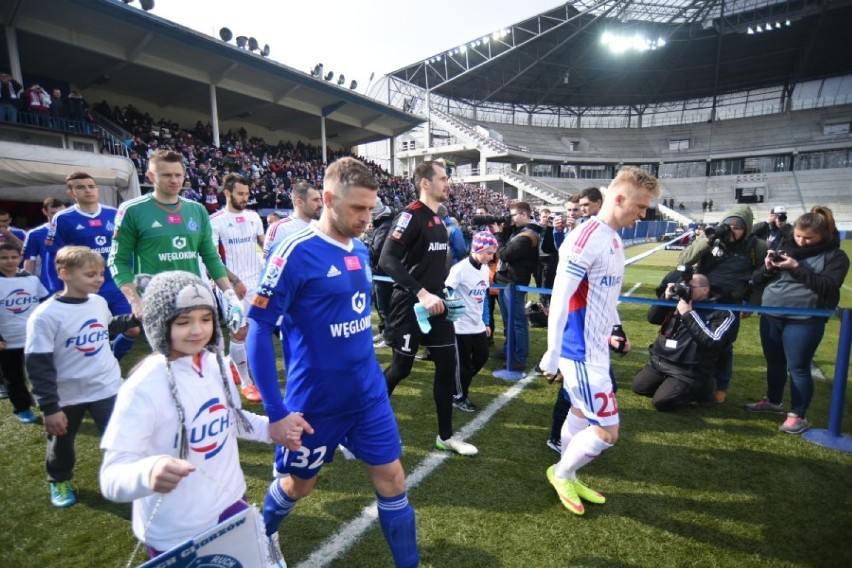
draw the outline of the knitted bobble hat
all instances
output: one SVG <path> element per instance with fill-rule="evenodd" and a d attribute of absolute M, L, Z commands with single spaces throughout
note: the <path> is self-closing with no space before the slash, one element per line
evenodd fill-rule
<path fill-rule="evenodd" d="M 487 248 L 497 248 L 498 244 L 493 234 L 489 231 L 479 231 L 473 237 L 471 247 L 471 251 L 475 253 L 483 250 Z"/>
<path fill-rule="evenodd" d="M 171 351 L 171 342 L 170 325 L 180 314 L 199 308 L 209 309 L 216 315 L 216 304 L 211 291 L 200 278 L 188 272 L 180 271 L 168 271 L 152 276 L 145 286 L 145 277 L 137 277 L 137 286 L 141 288 L 143 325 L 148 340 L 153 350 L 168 357 Z M 214 324 L 214 332 L 207 347 L 217 346 L 219 330 Z"/>

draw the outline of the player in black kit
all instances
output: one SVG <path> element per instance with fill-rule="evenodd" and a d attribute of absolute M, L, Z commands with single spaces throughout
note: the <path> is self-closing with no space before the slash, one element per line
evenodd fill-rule
<path fill-rule="evenodd" d="M 436 162 L 423 162 L 415 168 L 414 181 L 421 197 L 397 215 L 382 250 L 379 265 L 395 282 L 385 332 L 385 340 L 393 349 L 392 363 L 384 372 L 389 392 L 392 393 L 397 384 L 410 374 L 417 351 L 421 343 L 428 346 L 435 365 L 433 392 L 437 412 L 439 432 L 436 442 L 437 449 L 452 451 L 465 455 L 475 455 L 478 451 L 476 447 L 453 435 L 452 422 L 452 401 L 458 369 L 454 325 L 448 318 L 444 295 L 444 283 L 447 273 L 448 233 L 443 221 L 437 213 L 440 204 L 449 198 L 449 181 L 444 167 Z M 422 333 L 413 307 L 419 302 L 428 310 L 431 329 L 428 333 Z"/>

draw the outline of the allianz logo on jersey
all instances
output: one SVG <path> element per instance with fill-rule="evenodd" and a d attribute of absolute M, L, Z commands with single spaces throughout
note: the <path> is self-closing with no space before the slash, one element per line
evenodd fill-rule
<path fill-rule="evenodd" d="M 39 301 L 38 297 L 34 296 L 22 288 L 20 288 L 10 292 L 3 300 L 3 304 L 7 310 L 13 314 L 20 314 L 26 312 L 32 307 L 38 305 Z"/>
<path fill-rule="evenodd" d="M 67 339 L 65 343 L 65 348 L 73 347 L 85 357 L 91 357 L 97 354 L 109 342 L 109 332 L 107 328 L 96 319 L 90 319 L 82 324 L 74 336 Z"/>
<path fill-rule="evenodd" d="M 226 405 L 221 402 L 219 398 L 214 397 L 203 404 L 193 418 L 189 431 L 189 446 L 192 451 L 203 454 L 205 460 L 215 457 L 226 444 L 231 424 L 231 414 Z"/>
<path fill-rule="evenodd" d="M 368 330 L 372 333 L 372 324 L 369 312 L 366 316 L 343 322 L 330 324 L 330 331 L 333 338 L 341 337 L 348 338 L 352 335 Z M 356 292 L 351 299 L 351 305 L 354 312 L 361 315 L 367 308 L 366 294 L 363 292 Z"/>
<path fill-rule="evenodd" d="M 255 237 L 254 235 L 250 235 L 245 237 L 227 238 L 227 244 L 234 245 L 240 244 L 251 243 L 254 241 Z"/>
<path fill-rule="evenodd" d="M 616 276 L 612 275 L 610 276 L 605 276 L 601 277 L 599 284 L 600 286 L 609 287 L 618 286 L 620 287 L 622 283 L 622 276 Z"/>
<path fill-rule="evenodd" d="M 429 244 L 428 251 L 444 251 L 448 250 L 448 243 L 430 242 Z"/>

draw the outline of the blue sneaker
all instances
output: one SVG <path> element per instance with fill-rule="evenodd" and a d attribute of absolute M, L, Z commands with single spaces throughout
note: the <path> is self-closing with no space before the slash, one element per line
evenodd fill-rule
<path fill-rule="evenodd" d="M 70 481 L 61 481 L 63 482 L 50 483 L 51 501 L 52 505 L 59 508 L 66 508 L 76 504 L 77 500 L 75 491 Z"/>
<path fill-rule="evenodd" d="M 37 422 L 37 416 L 30 410 L 28 409 L 23 411 L 17 412 L 15 414 L 19 422 L 26 424 L 32 424 Z"/>

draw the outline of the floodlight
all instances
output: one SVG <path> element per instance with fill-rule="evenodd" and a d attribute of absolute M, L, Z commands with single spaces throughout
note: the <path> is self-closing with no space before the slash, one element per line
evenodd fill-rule
<path fill-rule="evenodd" d="M 780 22 L 776 22 L 775 25 L 776 29 L 780 29 L 782 27 Z"/>
<path fill-rule="evenodd" d="M 268 57 L 270 52 L 270 46 L 267 44 L 266 43 L 261 51 L 261 55 L 264 57 Z"/>
<path fill-rule="evenodd" d="M 791 21 L 788 19 L 786 19 L 785 24 L 786 26 L 790 26 L 791 25 Z"/>
<path fill-rule="evenodd" d="M 256 38 L 252 37 L 250 37 L 248 41 L 248 46 L 249 50 L 254 51 L 258 50 L 259 48 L 259 44 Z"/>
<path fill-rule="evenodd" d="M 147 12 L 148 11 L 152 10 L 154 7 L 154 0 L 140 0 L 140 4 L 142 9 Z"/>
<path fill-rule="evenodd" d="M 337 82 L 338 86 L 343 86 L 345 82 L 345 75 L 341 74 L 339 77 Z"/>
<path fill-rule="evenodd" d="M 237 36 L 235 40 L 236 42 L 237 47 L 241 48 L 245 48 L 248 41 L 248 38 L 245 36 Z"/>
<path fill-rule="evenodd" d="M 349 87 L 352 90 L 356 90 L 358 85 L 357 82 L 358 81 L 352 80 Z"/>
<path fill-rule="evenodd" d="M 770 23 L 766 23 L 765 26 L 765 31 L 772 31 L 772 26 Z"/>
<path fill-rule="evenodd" d="M 334 76 L 334 72 L 332 71 L 330 71 L 326 74 L 325 79 L 326 81 L 330 81 L 332 80 Z"/>
<path fill-rule="evenodd" d="M 222 41 L 227 42 L 229 42 L 233 37 L 233 35 L 230 29 L 226 27 L 224 27 L 219 30 L 219 35 Z"/>
<path fill-rule="evenodd" d="M 753 35 L 754 33 L 754 31 L 752 27 L 750 26 L 748 26 L 747 30 L 747 34 L 749 35 Z"/>
<path fill-rule="evenodd" d="M 756 27 L 756 31 L 759 33 L 761 33 L 763 30 L 760 24 L 757 24 Z"/>

